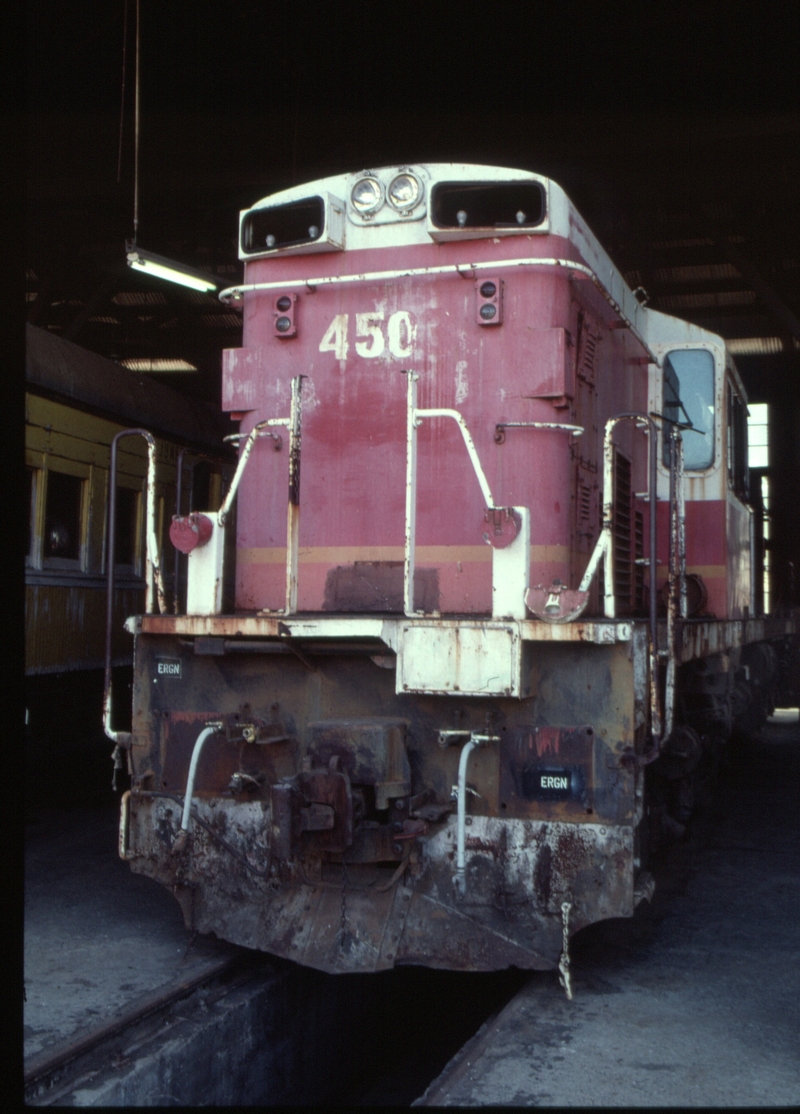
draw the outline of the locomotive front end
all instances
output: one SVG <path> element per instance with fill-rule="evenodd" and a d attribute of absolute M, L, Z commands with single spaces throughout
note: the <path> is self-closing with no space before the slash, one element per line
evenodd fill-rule
<path fill-rule="evenodd" d="M 187 556 L 186 608 L 130 620 L 136 639 L 131 791 L 124 801 L 120 851 L 133 868 L 173 889 L 190 927 L 328 971 L 373 971 L 404 962 L 467 970 L 568 967 L 568 939 L 576 930 L 604 918 L 630 915 L 647 888 L 637 838 L 644 808 L 643 763 L 653 729 L 655 632 L 644 619 L 642 540 L 647 529 L 648 445 L 646 422 L 622 421 L 604 458 L 605 422 L 646 412 L 648 351 L 640 308 L 557 185 L 529 172 L 451 165 L 402 167 L 338 176 L 269 197 L 241 215 L 245 282 L 221 295 L 244 309 L 243 347 L 224 354 L 222 407 L 240 421 L 239 468 L 221 509 L 174 519 L 172 539 Z M 235 604 L 223 600 L 225 543 L 236 500 Z"/>

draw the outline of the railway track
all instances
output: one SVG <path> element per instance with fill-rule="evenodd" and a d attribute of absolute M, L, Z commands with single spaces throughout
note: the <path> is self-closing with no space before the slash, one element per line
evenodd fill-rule
<path fill-rule="evenodd" d="M 209 998 L 218 998 L 254 975 L 254 967 L 265 967 L 260 955 L 255 963 L 250 955 L 240 954 L 217 959 L 189 978 L 174 982 L 134 1001 L 115 1016 L 94 1028 L 74 1036 L 29 1058 L 24 1067 L 24 1098 L 28 1105 L 48 1105 L 57 1103 L 73 1091 L 88 1084 L 110 1066 L 118 1068 L 171 1021 L 175 1007 L 182 1003 L 202 1003 L 207 1010 Z"/>

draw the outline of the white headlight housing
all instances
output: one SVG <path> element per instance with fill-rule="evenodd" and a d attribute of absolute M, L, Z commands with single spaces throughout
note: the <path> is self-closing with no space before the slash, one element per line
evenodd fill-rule
<path fill-rule="evenodd" d="M 356 183 L 351 192 L 351 203 L 356 211 L 363 215 L 373 213 L 378 210 L 384 201 L 384 189 L 382 183 L 376 178 L 369 176 L 365 176 Z"/>
<path fill-rule="evenodd" d="M 414 208 L 422 198 L 423 190 L 422 184 L 416 176 L 407 171 L 396 176 L 389 185 L 388 198 L 393 207 L 399 211 L 408 211 Z"/>

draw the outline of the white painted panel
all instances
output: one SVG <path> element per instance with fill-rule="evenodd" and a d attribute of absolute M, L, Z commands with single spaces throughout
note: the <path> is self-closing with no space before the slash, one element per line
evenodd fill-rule
<path fill-rule="evenodd" d="M 492 556 L 492 606 L 493 618 L 498 619 L 506 618 L 527 619 L 525 595 L 529 585 L 530 557 L 530 510 L 526 507 L 513 507 L 520 514 L 521 526 L 519 533 L 512 543 L 504 549 L 493 549 Z"/>
<path fill-rule="evenodd" d="M 440 623 L 411 625 L 402 627 L 398 648 L 397 692 L 440 693 L 456 693 L 470 695 L 505 695 L 518 696 L 520 692 L 521 641 L 515 627 L 494 625 L 444 626 Z"/>
<path fill-rule="evenodd" d="M 212 535 L 207 543 L 192 550 L 188 555 L 187 590 L 187 615 L 220 615 L 222 608 L 223 561 L 225 537 L 225 529 L 216 523 L 216 512 L 205 512 L 214 524 Z"/>

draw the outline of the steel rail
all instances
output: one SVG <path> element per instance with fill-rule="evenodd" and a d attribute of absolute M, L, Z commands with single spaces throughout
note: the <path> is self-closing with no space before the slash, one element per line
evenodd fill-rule
<path fill-rule="evenodd" d="M 53 1049 L 48 1049 L 31 1058 L 25 1066 L 23 1078 L 25 1087 L 30 1087 L 66 1067 L 77 1058 L 90 1052 L 108 1040 L 120 1034 L 135 1024 L 165 1009 L 174 1002 L 186 997 L 199 987 L 227 972 L 240 959 L 239 955 L 231 955 L 214 961 L 212 965 L 189 977 L 137 1000 L 132 1007 L 87 1033 L 70 1039 Z"/>

